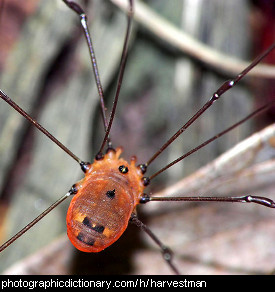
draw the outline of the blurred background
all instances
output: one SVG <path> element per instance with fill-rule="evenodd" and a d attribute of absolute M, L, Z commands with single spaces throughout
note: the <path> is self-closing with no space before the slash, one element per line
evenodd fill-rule
<path fill-rule="evenodd" d="M 104 136 L 97 94 L 88 52 L 77 15 L 67 8 L 62 1 L 44 1 L 32 0 L 24 1 L 8 0 L 1 3 L 0 26 L 0 88 L 35 118 L 74 153 L 85 161 L 92 161 Z M 139 20 L 133 23 L 129 52 L 118 108 L 111 134 L 114 147 L 123 146 L 125 159 L 136 155 L 139 163 L 145 162 L 204 104 L 224 81 L 237 75 L 224 69 L 226 58 L 222 58 L 221 65 L 217 67 L 209 65 L 202 59 L 191 56 L 166 40 L 158 36 Z M 191 204 L 165 203 L 163 207 L 140 206 L 138 210 L 142 219 L 175 253 L 175 262 L 184 274 L 208 273 L 213 274 L 236 274 L 271 273 L 275 267 L 274 231 L 274 211 L 258 206 L 219 203 Z M 70 189 L 71 185 L 82 177 L 79 167 L 70 157 L 30 125 L 4 102 L 0 100 L 0 143 L 1 241 L 6 240 L 14 234 Z M 154 244 L 134 226 L 130 226 L 120 240 L 105 251 L 88 256 L 75 250 L 66 237 L 66 212 L 69 202 L 70 198 L 0 254 L 0 272 L 10 268 L 9 273 L 66 274 L 78 273 L 107 274 L 165 274 L 171 272 Z M 172 25 L 216 51 L 240 61 L 249 61 L 274 41 L 274 1 L 173 0 L 169 1 L 154 1 L 144 1 L 146 10 L 152 10 Z M 252 112 L 256 107 L 274 98 L 274 80 L 253 76 L 244 80 L 233 89 L 228 92 L 150 165 L 148 176 L 173 160 Z M 122 48 L 127 23 L 125 14 L 111 1 L 78 1 L 87 10 L 88 18 L 109 114 L 116 85 Z M 192 173 L 255 132 L 274 122 L 274 109 L 248 122 L 155 178 L 150 185 L 148 193 L 161 192 Z M 249 164 L 245 164 L 236 170 L 230 163 L 222 170 L 222 191 L 207 180 L 203 181 L 193 178 L 197 187 L 176 190 L 178 194 L 193 195 L 238 195 L 241 191 L 275 198 L 271 180 L 250 189 L 252 177 L 244 187 L 235 182 L 233 192 L 231 175 L 235 177 L 244 168 L 254 163 L 254 159 L 250 159 Z M 274 161 L 274 149 L 269 149 L 263 157 L 267 161 Z M 274 52 L 264 60 L 274 65 Z M 207 174 L 215 181 L 215 172 Z M 175 195 L 176 191 L 164 193 L 168 195 Z M 21 265 L 11 268 L 16 263 Z"/>

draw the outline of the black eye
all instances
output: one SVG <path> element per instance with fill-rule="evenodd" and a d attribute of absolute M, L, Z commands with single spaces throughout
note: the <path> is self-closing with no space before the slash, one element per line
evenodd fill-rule
<path fill-rule="evenodd" d="M 106 192 L 106 196 L 111 199 L 113 199 L 115 196 L 115 188 L 114 190 L 110 190 Z"/>
<path fill-rule="evenodd" d="M 126 174 L 128 171 L 128 167 L 127 167 L 123 165 L 120 165 L 122 166 L 118 166 L 120 167 L 118 168 L 121 173 Z"/>

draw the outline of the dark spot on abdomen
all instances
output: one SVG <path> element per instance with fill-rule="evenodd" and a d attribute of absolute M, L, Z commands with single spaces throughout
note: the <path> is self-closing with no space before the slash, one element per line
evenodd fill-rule
<path fill-rule="evenodd" d="M 92 224 L 91 220 L 86 216 L 83 220 L 82 223 L 89 228 L 99 233 L 103 233 L 105 228 L 103 225 L 98 224 L 94 225 L 96 224 Z"/>
<path fill-rule="evenodd" d="M 78 240 L 90 246 L 93 246 L 95 242 L 96 241 L 92 238 L 88 236 L 86 236 L 82 233 L 80 232 L 77 237 Z"/>

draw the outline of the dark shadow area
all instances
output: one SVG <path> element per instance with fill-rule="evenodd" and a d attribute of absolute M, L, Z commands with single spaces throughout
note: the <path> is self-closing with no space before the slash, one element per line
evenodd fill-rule
<path fill-rule="evenodd" d="M 105 275 L 116 274 L 132 274 L 135 268 L 133 264 L 132 257 L 133 253 L 138 249 L 142 248 L 143 244 L 140 238 L 138 229 L 130 223 L 125 232 L 118 241 L 111 246 L 104 250 L 98 253 L 87 253 L 81 252 L 76 250 L 73 260 L 72 264 L 71 273 L 83 275 L 84 274 L 97 275 L 101 274 Z"/>

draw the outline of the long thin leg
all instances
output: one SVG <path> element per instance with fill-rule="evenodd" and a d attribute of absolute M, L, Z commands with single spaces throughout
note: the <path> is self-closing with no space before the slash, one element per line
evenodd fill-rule
<path fill-rule="evenodd" d="M 2 245 L 0 247 L 0 252 L 1 252 L 5 249 L 17 239 L 20 237 L 27 231 L 37 223 L 51 211 L 57 206 L 61 203 L 71 195 L 72 195 L 75 193 L 73 188 L 54 203 L 43 212 L 27 225 L 23 228 L 7 241 Z"/>
<path fill-rule="evenodd" d="M 84 33 L 88 47 L 91 61 L 98 92 L 100 99 L 101 109 L 105 130 L 106 132 L 108 125 L 108 123 L 106 115 L 106 109 L 104 100 L 104 96 L 103 89 L 101 84 L 99 72 L 98 68 L 94 49 L 91 36 L 88 28 L 87 21 L 87 16 L 83 9 L 76 3 L 73 1 L 63 0 L 66 5 L 79 15 L 81 24 L 84 31 Z M 109 138 L 109 147 L 111 147 L 111 142 Z"/>
<path fill-rule="evenodd" d="M 259 196 L 253 196 L 249 195 L 232 197 L 222 197 L 200 196 L 193 196 L 179 197 L 181 196 L 173 197 L 152 197 L 145 194 L 143 194 L 145 195 L 141 198 L 140 203 L 146 203 L 152 201 L 192 201 L 201 202 L 205 201 L 210 202 L 228 202 L 249 203 L 254 203 L 262 205 L 266 207 L 273 208 L 275 208 L 275 202 L 272 200 L 268 198 Z"/>
<path fill-rule="evenodd" d="M 109 136 L 112 124 L 115 114 L 119 96 L 121 86 L 125 68 L 127 57 L 128 45 L 133 15 L 133 1 L 129 0 L 128 19 L 127 28 L 123 47 L 121 60 L 118 79 L 117 87 L 114 100 L 109 122 L 107 120 L 105 113 L 104 97 L 97 66 L 94 49 L 93 50 L 92 40 L 88 29 L 87 22 L 87 16 L 83 10 L 78 4 L 73 1 L 63 0 L 65 4 L 77 13 L 80 17 L 82 27 L 83 27 L 86 39 L 88 45 L 96 82 L 101 103 L 102 115 L 103 115 L 105 130 L 105 135 L 102 144 L 98 153 L 96 156 L 96 160 L 102 158 L 102 151 L 107 141 L 108 143 L 108 148 L 111 148 L 111 142 Z"/>
<path fill-rule="evenodd" d="M 180 274 L 178 270 L 175 266 L 172 261 L 172 257 L 173 253 L 172 253 L 171 249 L 164 245 L 152 231 L 142 222 L 138 219 L 136 214 L 134 213 L 133 213 L 130 219 L 130 221 L 140 228 L 149 235 L 154 242 L 159 246 L 162 252 L 163 256 L 164 259 L 173 271 L 176 274 Z"/>
<path fill-rule="evenodd" d="M 247 116 L 243 119 L 234 124 L 228 128 L 217 134 L 216 135 L 197 146 L 178 158 L 156 172 L 149 177 L 144 177 L 144 184 L 147 185 L 151 182 L 151 180 L 172 166 L 184 159 L 205 146 L 210 143 L 229 132 L 251 118 L 259 114 L 268 109 L 272 106 L 275 105 L 275 101 L 273 101 L 259 108 Z M 143 172 L 144 174 L 147 170 L 147 164 L 140 164 L 139 166 Z"/>
<path fill-rule="evenodd" d="M 192 149 L 186 153 L 170 163 L 149 177 L 150 181 L 157 176 L 172 166 L 184 159 L 213 141 L 217 139 L 225 134 L 229 132 L 233 129 L 244 123 L 244 122 L 268 109 L 272 106 L 275 105 L 275 101 L 273 101 L 259 108 L 247 116 L 243 119 L 233 125 L 221 132 L 212 137 L 193 149 Z"/>
<path fill-rule="evenodd" d="M 127 25 L 125 37 L 123 46 L 121 59 L 119 71 L 118 80 L 115 95 L 112 110 L 110 116 L 109 123 L 101 146 L 99 151 L 97 155 L 97 157 L 101 157 L 104 146 L 108 139 L 108 136 L 110 132 L 113 121 L 115 114 L 118 101 L 121 87 L 125 69 L 127 59 L 128 49 L 129 40 L 132 22 L 133 16 L 133 1 L 129 0 L 129 6 L 127 18 Z"/>
<path fill-rule="evenodd" d="M 193 116 L 174 134 L 156 153 L 149 159 L 145 165 L 147 166 L 153 162 L 170 144 L 174 141 L 195 121 L 209 108 L 218 100 L 219 100 L 224 93 L 232 88 L 251 70 L 265 57 L 274 49 L 275 49 L 275 41 L 270 47 L 259 56 L 246 68 L 239 74 L 234 78 L 225 82 L 215 91 L 211 97 Z"/>
<path fill-rule="evenodd" d="M 58 140 L 41 125 L 35 120 L 18 105 L 6 94 L 1 90 L 0 91 L 0 98 L 4 100 L 6 102 L 12 107 L 26 119 L 30 122 L 39 130 L 55 143 L 57 145 L 69 155 L 76 161 L 80 164 L 80 165 L 84 163 L 84 162 L 73 153 L 64 145 Z"/>

